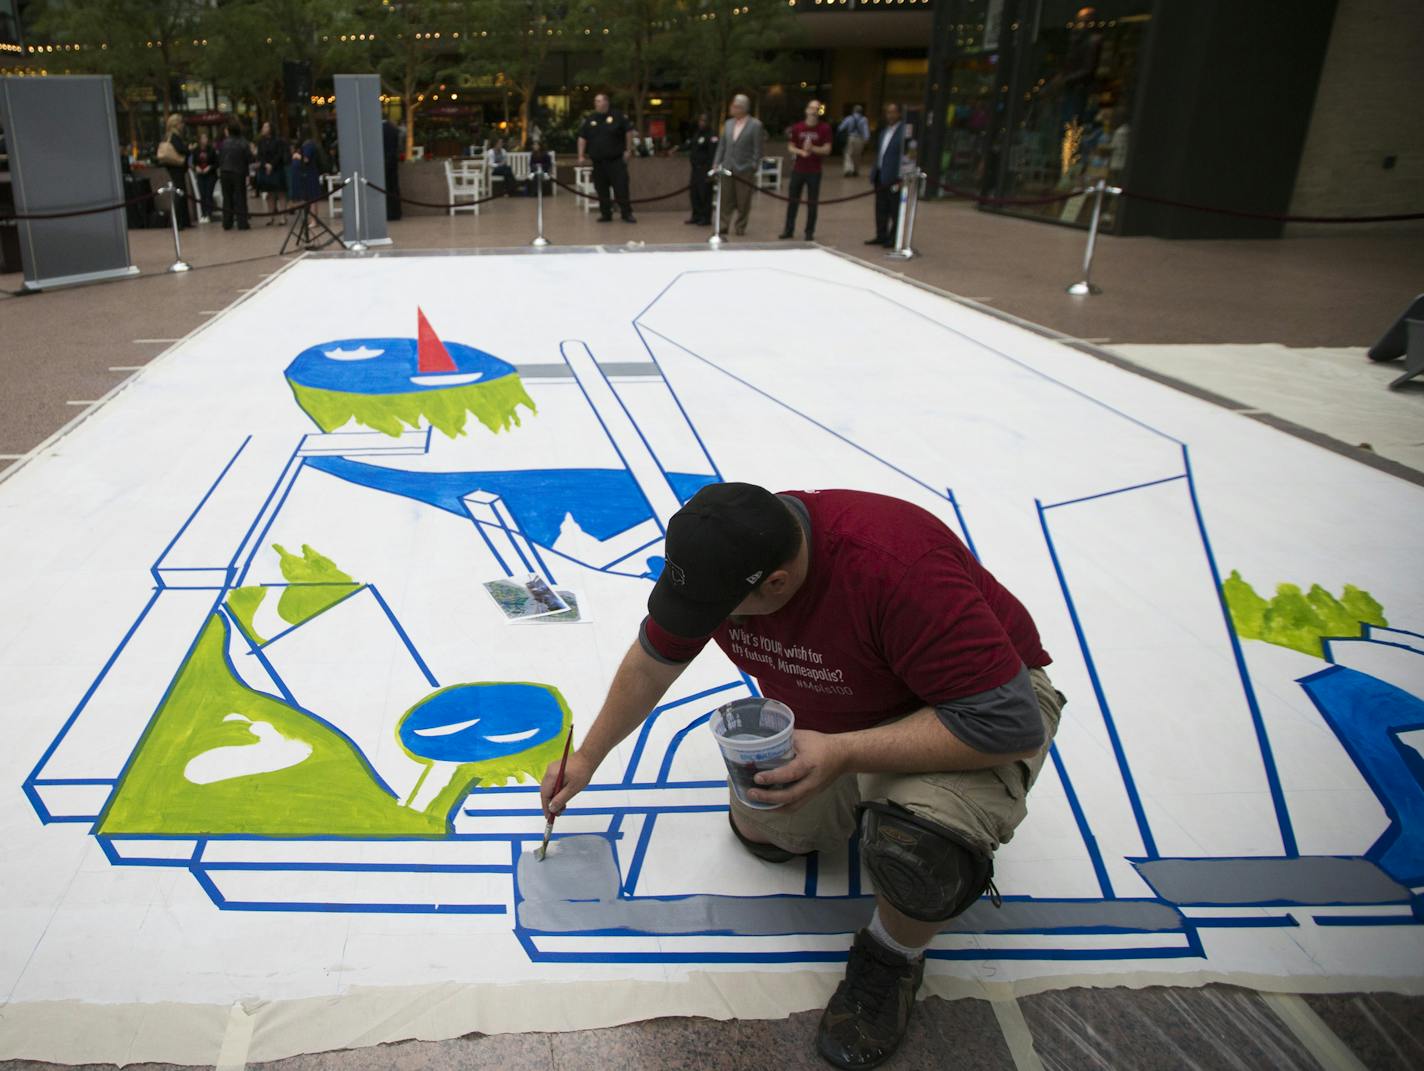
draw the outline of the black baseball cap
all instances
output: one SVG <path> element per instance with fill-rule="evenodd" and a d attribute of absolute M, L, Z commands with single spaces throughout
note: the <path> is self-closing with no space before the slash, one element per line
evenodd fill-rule
<path fill-rule="evenodd" d="M 705 486 L 667 522 L 664 568 L 648 600 L 649 615 L 659 627 L 679 637 L 694 638 L 711 634 L 766 575 L 788 562 L 798 544 L 798 522 L 779 497 L 759 486 L 743 483 L 718 483 Z"/>

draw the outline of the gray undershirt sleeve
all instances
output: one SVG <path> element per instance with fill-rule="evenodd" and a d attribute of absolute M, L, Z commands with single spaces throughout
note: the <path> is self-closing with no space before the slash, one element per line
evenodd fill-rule
<path fill-rule="evenodd" d="M 1045 738 L 1042 716 L 1027 668 L 1021 666 L 1017 676 L 1005 685 L 967 697 L 935 705 L 936 714 L 947 729 L 967 745 L 985 754 L 1004 754 L 1040 748 Z"/>

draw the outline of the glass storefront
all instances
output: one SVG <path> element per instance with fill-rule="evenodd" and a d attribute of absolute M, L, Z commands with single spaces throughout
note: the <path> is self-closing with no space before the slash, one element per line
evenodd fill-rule
<path fill-rule="evenodd" d="M 1142 51 L 1151 17 L 1152 0 L 1119 0 L 1087 5 L 1075 0 L 958 0 L 949 16 L 938 21 L 942 65 L 936 77 L 938 116 L 944 117 L 937 148 L 938 182 L 1010 200 L 1050 196 L 1089 184 L 1100 177 L 1116 183 L 1126 170 L 1131 144 L 1131 111 Z M 1043 205 L 1004 204 L 1000 211 L 1087 226 L 1092 198 L 1080 196 Z M 1115 200 L 1104 201 L 1104 225 L 1112 228 Z"/>
<path fill-rule="evenodd" d="M 1001 187 L 1003 197 L 1032 198 L 1079 188 L 1102 178 L 1113 181 L 1125 171 L 1131 138 L 1130 110 L 1140 54 L 1150 16 L 1150 2 L 1126 2 L 1085 5 L 1064 0 L 1044 0 L 1038 7 L 1038 26 L 1021 26 L 1016 39 L 1017 67 Z M 1091 199 L 1084 196 L 1040 206 L 1011 206 L 1013 211 L 1087 225 Z M 1104 225 L 1111 227 L 1115 198 L 1104 201 Z"/>

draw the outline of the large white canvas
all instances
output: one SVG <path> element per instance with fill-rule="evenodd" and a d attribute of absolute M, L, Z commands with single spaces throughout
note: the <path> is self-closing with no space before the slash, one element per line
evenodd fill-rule
<path fill-rule="evenodd" d="M 855 487 L 909 498 L 945 520 L 1034 614 L 1069 705 L 1026 821 L 996 863 L 1005 908 L 979 904 L 934 943 L 926 989 L 1221 979 L 1289 989 L 1420 986 L 1424 841 L 1424 589 L 1415 546 L 1424 516 L 1422 489 L 938 296 L 820 251 L 304 259 L 173 350 L 99 411 L 0 486 L 0 687 L 9 746 L 1 752 L 0 1056 L 213 1060 L 235 1001 L 257 1017 L 254 1057 L 402 1036 L 605 1023 L 670 1013 L 781 1015 L 825 999 L 868 903 L 869 881 L 850 854 L 775 868 L 746 856 L 727 831 L 723 768 L 703 721 L 711 708 L 752 688 L 715 649 L 698 659 L 645 732 L 618 748 L 557 828 L 576 887 L 555 851 L 538 874 L 517 863 L 543 833 L 532 782 L 475 785 L 436 835 L 188 835 L 103 832 L 149 727 L 208 622 L 222 621 L 232 673 L 247 689 L 319 718 L 353 746 L 397 807 L 419 810 L 466 767 L 412 755 L 398 740 L 400 717 L 442 688 L 490 681 L 557 688 L 580 738 L 642 616 L 666 518 L 700 483 L 720 477 L 788 488 Z M 308 346 L 415 336 L 418 307 L 446 343 L 475 347 L 513 366 L 537 411 L 494 433 L 473 419 L 453 438 L 425 422 L 394 436 L 354 423 L 323 435 L 283 375 Z M 1234 570 L 1269 599 L 1278 583 L 1369 591 L 1389 620 L 1306 652 L 1235 635 L 1218 586 Z M 301 741 L 236 710 L 225 751 L 163 774 L 244 787 L 242 807 L 297 808 L 294 797 L 262 789 L 312 760 Z M 274 546 L 312 547 L 352 580 L 340 600 L 294 625 L 276 611 L 284 578 Z M 506 622 L 483 582 L 533 572 L 576 594 L 584 621 Z M 233 588 L 270 587 L 245 632 L 230 609 Z M 323 1014 L 283 1015 L 281 1002 L 313 998 Z M 321 777 L 305 777 L 315 812 L 330 806 Z M 355 1021 L 378 999 L 383 1026 Z"/>

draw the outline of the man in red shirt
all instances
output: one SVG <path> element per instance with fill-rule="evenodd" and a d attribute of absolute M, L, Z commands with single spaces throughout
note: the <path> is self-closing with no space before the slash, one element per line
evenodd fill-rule
<path fill-rule="evenodd" d="M 822 103 L 813 99 L 806 106 L 804 120 L 792 125 L 788 141 L 788 149 L 795 159 L 790 180 L 789 199 L 784 229 L 778 238 L 789 239 L 793 237 L 802 189 L 806 190 L 807 202 L 806 241 L 813 240 L 817 217 L 823 158 L 831 152 L 833 136 L 830 126 L 821 119 Z"/>
<path fill-rule="evenodd" d="M 869 1068 L 890 1057 L 903 1035 L 923 973 L 924 950 L 945 924 L 992 890 L 992 854 L 1026 816 L 1025 798 L 1044 762 L 1064 701 L 1042 668 L 1050 662 L 1028 613 L 935 515 L 892 497 L 847 490 L 771 492 L 752 484 L 706 486 L 667 523 L 665 566 L 649 599 L 647 617 L 611 684 L 604 707 L 567 764 L 564 789 L 554 794 L 555 769 L 543 781 L 545 811 L 556 814 L 586 785 L 607 754 L 639 725 L 709 640 L 795 714 L 794 757 L 787 765 L 758 774 L 751 798 L 777 809 L 754 809 L 731 797 L 731 829 L 746 850 L 769 863 L 845 846 L 860 822 L 861 855 L 877 886 L 876 913 L 851 947 L 846 976 L 825 1010 L 818 1034 L 818 1051 L 839 1068 Z"/>

